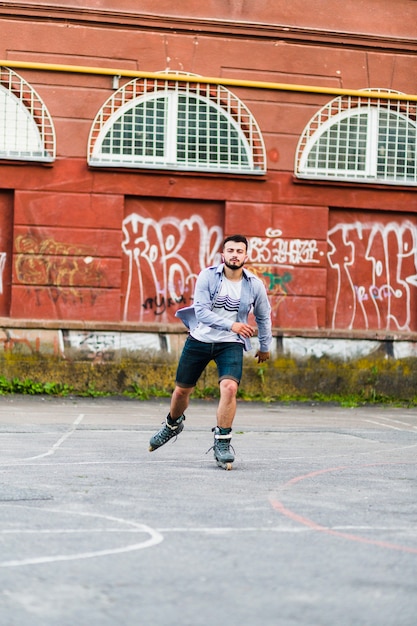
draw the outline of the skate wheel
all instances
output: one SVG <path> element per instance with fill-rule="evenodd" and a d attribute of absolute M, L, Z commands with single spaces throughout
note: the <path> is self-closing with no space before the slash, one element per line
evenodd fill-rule
<path fill-rule="evenodd" d="M 219 467 L 227 471 L 233 470 L 232 469 L 232 462 L 227 462 L 227 463 L 216 460 L 216 462 L 218 466 Z"/>

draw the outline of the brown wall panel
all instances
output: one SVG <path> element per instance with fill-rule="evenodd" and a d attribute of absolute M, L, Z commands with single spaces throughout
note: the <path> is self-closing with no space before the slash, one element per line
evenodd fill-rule
<path fill-rule="evenodd" d="M 243 202 L 228 202 L 227 207 L 225 225 L 226 234 L 241 233 L 248 237 L 255 235 L 259 236 L 265 233 L 266 230 L 271 227 L 272 221 L 272 205 L 268 203 L 257 203 L 257 204 L 241 201 Z"/>
<path fill-rule="evenodd" d="M 120 290 L 103 289 L 91 287 L 61 288 L 55 286 L 49 287 L 42 287 L 22 285 L 15 285 L 13 289 L 10 316 L 16 318 L 62 320 L 118 321 L 120 318 Z"/>
<path fill-rule="evenodd" d="M 272 313 L 273 325 L 278 328 L 297 329 L 316 329 L 325 328 L 326 318 L 326 303 L 324 298 L 295 297 L 284 295 L 286 296 L 271 298 Z"/>
<path fill-rule="evenodd" d="M 330 213 L 329 235 L 329 256 L 327 314 L 327 325 L 334 329 L 342 328 L 357 329 L 368 328 L 395 331 L 417 331 L 417 274 L 416 270 L 417 240 L 417 216 L 413 214 L 390 214 L 364 211 L 359 212 L 335 210 Z"/>
<path fill-rule="evenodd" d="M 159 173 L 142 170 L 128 172 L 122 168 L 118 171 L 109 172 L 104 169 L 97 168 L 94 172 L 93 184 L 95 193 L 103 193 L 150 196 L 189 199 L 190 201 L 207 200 L 249 202 L 259 203 L 260 198 L 264 201 L 270 200 L 277 191 L 277 183 L 273 180 L 271 185 L 262 177 L 243 177 L 239 179 L 230 176 L 214 175 L 197 175 L 193 173 L 163 172 Z"/>
<path fill-rule="evenodd" d="M 295 180 L 292 174 L 279 174 L 275 179 L 278 185 L 279 194 L 276 199 L 289 204 L 309 205 L 314 206 L 326 204 L 330 207 L 343 207 L 347 209 L 369 209 L 393 211 L 417 211 L 417 194 L 414 187 L 408 189 L 399 187 L 382 186 L 362 184 L 338 184 L 322 182 L 308 182 Z"/>
<path fill-rule="evenodd" d="M 15 199 L 15 223 L 24 225 L 74 227 L 112 229 L 119 231 L 123 216 L 124 196 L 105 194 L 97 194 L 57 193 L 49 192 L 29 191 L 27 192 L 17 192 Z"/>
<path fill-rule="evenodd" d="M 190 201 L 157 198 L 153 199 L 147 198 L 129 197 L 126 202 L 125 217 L 123 224 L 124 239 L 123 244 L 124 257 L 123 288 L 124 297 L 123 310 L 123 319 L 127 321 L 154 322 L 175 322 L 175 312 L 179 307 L 191 304 L 196 277 L 204 267 L 220 262 L 219 252 L 224 234 L 224 207 L 223 203 Z"/>
<path fill-rule="evenodd" d="M 285 205 L 275 205 L 272 214 L 271 225 L 273 229 L 280 229 L 285 237 L 295 238 L 325 240 L 326 238 L 328 226 L 328 207 Z"/>
<path fill-rule="evenodd" d="M 87 159 L 87 154 L 88 138 L 92 121 L 83 120 L 79 121 L 72 118 L 68 119 L 56 119 L 55 127 L 57 138 L 57 156 L 60 157 L 65 155 L 71 157 L 77 157 Z"/>
<path fill-rule="evenodd" d="M 14 253 L 19 254 L 38 254 L 49 255 L 54 254 L 76 256 L 87 258 L 115 257 L 120 259 L 122 235 L 120 230 L 113 232 L 108 230 L 79 228 L 75 227 L 71 229 L 67 228 L 41 227 L 28 227 L 19 225 L 15 227 L 14 238 Z"/>
<path fill-rule="evenodd" d="M 327 286 L 327 268 L 317 268 L 280 263 L 276 261 L 272 261 L 269 263 L 261 264 L 257 263 L 247 265 L 250 270 L 263 280 L 269 296 L 273 299 L 275 297 L 304 296 L 313 297 L 325 297 Z"/>
<path fill-rule="evenodd" d="M 267 160 L 268 168 L 269 172 L 280 171 L 294 172 L 296 146 L 298 142 L 299 136 L 293 135 L 265 135 L 265 142 L 267 153 Z M 301 133 L 304 128 L 299 132 Z"/>
<path fill-rule="evenodd" d="M 94 258 L 90 256 L 82 256 L 71 254 L 60 255 L 56 254 L 47 254 L 43 252 L 39 254 L 26 254 L 18 253 L 13 256 L 13 283 L 41 287 L 54 286 L 58 289 L 69 287 L 75 288 L 83 287 L 120 288 L 121 278 L 121 259 Z"/>
<path fill-rule="evenodd" d="M 306 111 L 305 103 L 299 97 L 299 102 L 289 105 L 287 103 L 270 101 L 266 102 L 258 102 L 249 108 L 257 120 L 262 120 L 262 129 L 263 133 L 269 136 L 286 135 L 294 135 L 296 143 L 302 131 L 309 121 L 311 117 L 310 113 Z M 315 110 L 317 110 L 317 101 L 315 104 Z M 277 100 L 281 98 L 276 96 Z"/>
<path fill-rule="evenodd" d="M 81 193 L 89 193 L 93 191 L 94 178 L 87 167 L 85 159 L 59 159 L 51 165 L 29 164 L 22 162 L 5 161 L 1 163 L 2 175 L 0 179 L 0 189 L 15 189 L 18 195 L 21 190 L 25 191 L 45 193 L 51 191 L 59 192 L 64 198 L 66 194 Z"/>

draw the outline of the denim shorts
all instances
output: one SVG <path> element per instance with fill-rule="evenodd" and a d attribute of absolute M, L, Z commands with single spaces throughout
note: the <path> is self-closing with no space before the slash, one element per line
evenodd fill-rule
<path fill-rule="evenodd" d="M 195 386 L 199 378 L 210 361 L 214 360 L 217 366 L 219 382 L 224 379 L 231 379 L 235 381 L 239 384 L 242 376 L 243 356 L 244 344 L 237 342 L 209 343 L 201 342 L 189 336 L 186 341 L 179 361 L 176 376 L 176 384 L 180 387 L 188 388 Z"/>

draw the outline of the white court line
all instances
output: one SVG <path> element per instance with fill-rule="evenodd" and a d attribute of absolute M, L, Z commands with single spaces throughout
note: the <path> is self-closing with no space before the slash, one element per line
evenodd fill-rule
<path fill-rule="evenodd" d="M 378 419 L 381 419 L 393 422 L 394 423 L 401 424 L 413 429 L 413 430 L 417 429 L 417 426 L 411 424 L 407 422 L 405 422 L 401 420 L 391 418 L 387 418 L 381 417 Z"/>
<path fill-rule="evenodd" d="M 49 448 L 47 452 L 37 455 L 29 457 L 25 457 L 20 460 L 24 461 L 37 459 L 46 457 L 54 454 L 67 438 L 71 436 L 77 428 L 77 427 L 82 421 L 86 414 L 80 414 L 71 425 L 67 432 L 63 435 Z"/>
<path fill-rule="evenodd" d="M 165 458 L 144 460 L 142 457 L 134 461 L 125 461 L 127 460 L 116 461 L 102 460 L 50 462 L 44 463 L 40 465 L 36 463 L 25 463 L 24 461 L 31 460 L 46 456 L 50 453 L 46 453 L 38 456 L 0 462 L 0 467 L 25 467 L 34 466 L 39 468 L 43 467 L 90 466 L 99 465 L 108 466 L 129 465 L 133 466 L 154 465 L 170 465 L 181 462 L 189 467 L 205 465 L 213 465 L 213 459 L 202 459 L 194 460 L 181 458 Z M 282 455 L 273 463 L 292 462 L 303 460 L 339 459 L 351 458 L 352 454 L 357 457 L 362 456 L 371 456 L 409 450 L 417 447 L 417 443 L 407 445 L 385 448 L 369 451 L 370 450 L 336 454 L 296 455 L 286 456 Z M 246 465 L 250 465 L 255 464 L 259 466 L 271 467 L 272 461 L 267 459 L 263 460 L 246 458 L 240 455 L 236 457 L 236 468 Z M 205 456 L 204 451 L 201 456 Z"/>
<path fill-rule="evenodd" d="M 77 529 L 69 528 L 39 529 L 38 528 L 30 529 L 24 529 L 20 528 L 12 529 L 0 529 L 0 535 L 27 534 L 47 535 L 60 534 L 67 534 L 112 533 L 128 533 L 126 534 L 138 533 L 137 528 L 106 528 L 101 527 L 97 528 L 82 529 L 76 528 Z"/>
<path fill-rule="evenodd" d="M 278 527 L 193 527 L 189 528 L 185 527 L 159 528 L 158 531 L 165 534 L 174 533 L 202 533 L 206 534 L 215 533 L 244 533 L 248 532 L 283 533 L 295 533 L 295 534 L 314 531 L 314 529 L 306 527 L 295 527 L 282 526 Z M 327 527 L 332 530 L 364 530 L 372 532 L 375 531 L 402 531 L 412 531 L 415 535 L 415 528 L 412 526 L 398 526 L 393 527 L 381 526 L 357 525 L 336 525 Z"/>
<path fill-rule="evenodd" d="M 390 428 L 398 431 L 402 431 L 406 432 L 408 431 L 403 428 L 402 428 L 389 424 L 381 422 L 374 420 L 369 419 L 365 419 L 364 421 L 375 425 L 381 426 L 385 428 Z"/>
<path fill-rule="evenodd" d="M 386 418 L 382 416 L 378 416 L 380 417 L 377 419 L 384 420 L 387 422 L 391 422 L 395 424 L 399 424 L 408 427 L 408 428 L 413 430 L 417 430 L 417 426 L 415 426 L 407 422 L 405 422 L 401 420 L 390 418 Z M 384 421 L 383 423 L 378 422 L 371 422 L 381 425 L 385 425 Z M 372 421 L 368 419 L 368 420 L 364 418 L 366 422 L 367 421 Z"/>
<path fill-rule="evenodd" d="M 40 459 L 53 455 L 67 438 L 71 436 L 75 431 L 86 415 L 81 413 L 72 424 L 67 432 L 56 442 L 51 447 L 47 452 L 37 455 L 29 457 L 15 458 L 8 461 L 0 461 L 0 467 L 27 466 L 32 464 L 24 462 Z M 172 459 L 160 458 L 162 459 L 150 459 L 146 461 L 142 458 L 135 461 L 83 461 L 55 463 L 46 463 L 42 465 L 64 466 L 101 465 L 128 465 L 159 464 L 172 463 Z M 350 453 L 343 453 L 330 455 L 326 453 L 321 455 L 292 455 L 289 457 L 281 456 L 279 461 L 297 461 L 307 459 L 333 459 L 350 457 Z M 371 455 L 383 454 L 410 449 L 411 448 L 417 447 L 417 443 L 401 446 L 397 446 L 390 448 L 383 448 L 376 450 L 372 450 Z M 364 421 L 380 426 L 406 432 L 412 432 L 381 422 L 375 421 L 368 419 L 364 419 Z M 261 464 L 270 464 L 270 461 L 264 461 L 245 459 L 244 464 L 252 463 Z M 188 465 L 201 464 L 205 460 L 199 460 L 194 462 L 187 460 Z M 369 455 L 370 451 L 358 451 L 356 456 Z M 94 432 L 115 432 L 113 431 L 101 431 L 98 429 Z M 121 430 L 120 433 L 130 433 L 130 431 Z M 242 460 L 237 456 L 237 465 Z"/>
<path fill-rule="evenodd" d="M 92 514 L 84 512 L 63 511 L 47 508 L 49 509 L 35 509 L 39 511 L 67 515 L 75 515 L 87 517 L 98 518 L 127 525 L 133 527 L 132 532 L 141 532 L 151 536 L 149 539 L 139 543 L 129 544 L 117 548 L 98 550 L 76 553 L 68 555 L 60 554 L 52 556 L 45 556 L 23 559 L 17 559 L 6 561 L 0 561 L 0 568 L 13 567 L 70 561 L 100 557 L 137 551 L 143 549 L 157 545 L 162 542 L 164 538 L 162 534 L 156 530 L 144 524 L 137 523 L 131 520 L 99 514 Z M 84 532 L 88 534 L 90 529 L 85 529 Z M 107 529 L 102 529 L 101 532 L 105 533 Z M 39 530 L 33 532 L 40 534 Z"/>
<path fill-rule="evenodd" d="M 103 527 L 82 529 L 77 528 L 31 529 L 4 529 L 0 530 L 0 536 L 11 535 L 55 535 L 88 534 L 92 533 L 103 534 L 109 533 L 124 534 L 137 534 L 138 532 L 161 533 L 167 534 L 172 533 L 200 533 L 204 534 L 241 533 L 292 533 L 297 534 L 302 533 L 311 532 L 315 529 L 304 527 L 282 526 L 261 527 L 257 526 L 243 527 L 166 527 L 154 529 L 142 524 L 118 518 L 113 518 L 102 515 L 91 514 L 92 517 L 103 517 L 134 525 L 134 528 L 107 528 Z M 363 530 L 372 532 L 376 531 L 403 532 L 415 531 L 415 528 L 411 526 L 380 526 L 358 525 L 334 525 L 327 528 L 334 530 Z M 79 558 L 79 555 L 72 555 L 71 558 Z M 91 552 L 90 554 L 98 555 L 98 552 Z M 144 542 L 140 546 L 145 547 Z M 129 545 L 129 550 L 133 547 Z M 122 549 L 126 552 L 126 547 Z M 50 557 L 54 559 L 57 557 Z M 70 557 L 66 556 L 65 559 Z"/>

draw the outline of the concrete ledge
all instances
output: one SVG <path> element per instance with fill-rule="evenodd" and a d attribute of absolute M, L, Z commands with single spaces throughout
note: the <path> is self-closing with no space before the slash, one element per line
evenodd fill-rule
<path fill-rule="evenodd" d="M 164 324 L 158 323 L 112 322 L 77 320 L 24 319 L 0 317 L 0 329 L 29 329 L 70 330 L 108 331 L 132 333 L 145 333 L 172 334 L 187 335 L 187 330 L 183 325 L 178 323 Z M 332 329 L 324 328 L 281 328 L 275 327 L 272 332 L 275 338 L 286 337 L 327 338 L 362 339 L 367 339 L 385 341 L 406 341 L 417 342 L 417 332 L 378 329 L 374 330 Z"/>

